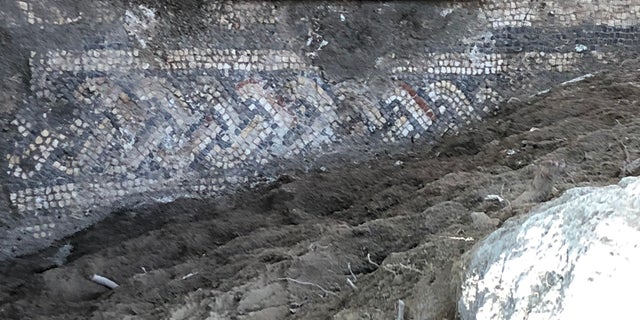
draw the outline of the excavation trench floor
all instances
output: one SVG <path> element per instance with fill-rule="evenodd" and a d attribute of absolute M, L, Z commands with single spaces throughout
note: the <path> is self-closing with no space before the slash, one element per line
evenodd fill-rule
<path fill-rule="evenodd" d="M 604 73 L 580 82 L 560 87 L 528 100 L 507 102 L 500 117 L 491 119 L 457 136 L 445 137 L 436 148 L 414 143 L 403 152 L 390 155 L 382 151 L 375 159 L 362 162 L 347 162 L 316 172 L 287 172 L 276 183 L 210 200 L 182 199 L 171 203 L 118 211 L 100 223 L 61 242 L 51 248 L 0 265 L 0 319 L 394 319 L 397 299 L 405 301 L 405 319 L 454 319 L 458 260 L 477 242 L 511 216 L 525 213 L 532 207 L 571 187 L 614 184 L 625 174 L 621 170 L 625 162 L 640 158 L 640 120 L 639 115 L 640 77 L 637 73 L 625 74 Z M 111 291 L 87 279 L 96 272 L 121 284 Z M 61 254 L 64 248 L 72 248 L 66 260 Z"/>

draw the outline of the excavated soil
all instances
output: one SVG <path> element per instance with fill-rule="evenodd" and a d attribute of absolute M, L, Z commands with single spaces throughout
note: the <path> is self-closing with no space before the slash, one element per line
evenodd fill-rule
<path fill-rule="evenodd" d="M 59 243 L 56 247 L 0 265 L 0 319 L 393 319 L 399 298 L 405 303 L 405 319 L 454 319 L 459 260 L 477 241 L 500 226 L 508 217 L 526 213 L 531 207 L 575 186 L 602 185 L 616 183 L 621 176 L 638 174 L 631 162 L 640 157 L 639 72 L 613 74 L 607 73 L 559 87 L 528 99 L 513 99 L 504 105 L 502 115 L 456 136 L 445 137 L 436 148 L 416 143 L 402 153 L 384 153 L 369 161 L 341 163 L 319 172 L 288 172 L 275 183 L 225 197 L 207 200 L 183 199 L 170 203 L 114 212 L 108 219 Z M 112 291 L 88 280 L 95 273 L 108 277 L 121 285 Z"/>

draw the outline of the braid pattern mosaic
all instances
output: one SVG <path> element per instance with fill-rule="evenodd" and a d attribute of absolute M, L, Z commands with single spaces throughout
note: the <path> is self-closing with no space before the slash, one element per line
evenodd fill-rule
<path fill-rule="evenodd" d="M 363 147 L 357 141 L 367 141 L 379 148 L 450 134 L 499 111 L 499 105 L 510 97 L 529 95 L 580 75 L 620 63 L 640 48 L 640 3 L 634 0 L 507 1 L 501 0 L 431 2 L 427 4 L 292 3 L 227 1 L 199 1 L 195 9 L 149 1 L 121 4 L 97 1 L 84 4 L 74 1 L 6 0 L 0 15 L 4 32 L 10 35 L 19 63 L 0 77 L 15 94 L 3 107 L 2 180 L 6 211 L 1 218 L 0 258 L 15 256 L 49 244 L 101 219 L 113 208 L 135 205 L 141 199 L 167 202 L 178 196 L 211 196 L 238 186 L 274 178 L 283 167 L 297 167 L 302 159 L 311 159 L 325 152 Z M 389 39 L 402 39 L 415 25 L 439 31 L 422 39 L 420 33 L 412 39 L 415 50 L 403 50 L 390 41 L 387 48 L 365 59 L 371 70 L 351 75 L 349 62 L 327 54 L 344 47 L 350 58 L 361 55 L 327 32 L 327 20 L 366 40 L 376 35 L 354 22 L 363 11 L 378 18 L 362 18 L 386 26 Z M 426 20 L 401 18 L 408 7 Z"/>

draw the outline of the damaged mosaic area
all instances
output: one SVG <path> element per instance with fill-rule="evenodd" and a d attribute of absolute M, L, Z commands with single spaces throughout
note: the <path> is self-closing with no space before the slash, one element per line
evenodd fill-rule
<path fill-rule="evenodd" d="M 41 210 L 54 211 L 84 205 L 107 205 L 116 197 L 152 191 L 157 185 L 174 184 L 193 175 L 215 177 L 199 185 L 181 184 L 201 192 L 220 191 L 225 182 L 235 183 L 260 174 L 259 168 L 274 161 L 309 153 L 340 141 L 340 137 L 351 134 L 341 129 L 346 120 L 336 113 L 339 98 L 317 75 L 313 67 L 306 65 L 292 51 L 192 49 L 161 53 L 168 58 L 163 64 L 151 65 L 140 58 L 138 51 L 49 52 L 42 56 L 34 52 L 31 61 L 33 77 L 31 88 L 37 99 L 38 121 L 34 121 L 31 112 L 19 113 L 12 123 L 20 134 L 17 152 L 7 155 L 9 174 L 27 187 L 12 193 L 11 198 L 21 214 L 35 213 Z M 399 80 L 397 88 L 391 90 L 379 104 L 362 110 L 362 124 L 370 134 L 380 134 L 386 142 L 405 137 L 418 138 L 432 127 L 438 118 L 450 123 L 455 117 L 467 121 L 482 119 L 473 110 L 472 101 L 490 97 L 497 101 L 489 92 L 470 99 L 451 82 L 445 81 L 423 84 L 417 90 L 407 83 Z M 54 176 L 58 184 L 50 188 L 38 186 L 42 175 Z M 56 118 L 59 108 L 69 108 L 63 120 Z M 57 126 L 50 126 L 53 121 L 62 123 Z M 431 111 L 430 104 L 440 108 Z M 282 83 L 281 78 L 291 79 Z"/>
<path fill-rule="evenodd" d="M 277 46 L 266 48 L 229 48 L 217 44 L 159 49 L 149 47 L 158 28 L 157 9 L 141 5 L 109 12 L 101 1 L 93 12 L 67 12 L 46 1 L 16 1 L 25 24 L 65 26 L 100 15 L 96 23 L 121 25 L 131 44 L 114 48 L 67 49 L 53 48 L 29 52 L 30 96 L 12 121 L 11 149 L 4 154 L 5 183 L 9 188 L 10 205 L 22 222 L 8 232 L 0 243 L 11 243 L 18 237 L 28 237 L 46 243 L 88 225 L 115 204 L 135 203 L 139 199 L 167 201 L 180 196 L 214 195 L 242 184 L 266 181 L 276 176 L 278 168 L 330 151 L 357 137 L 388 145 L 454 133 L 497 112 L 499 104 L 517 93 L 528 93 L 542 86 L 534 80 L 542 74 L 561 74 L 554 79 L 567 81 L 587 65 L 614 63 L 623 58 L 618 52 L 604 48 L 612 37 L 614 44 L 637 46 L 639 6 L 619 0 L 598 12 L 592 23 L 589 12 L 603 5 L 581 0 L 579 9 L 572 9 L 562 1 L 528 4 L 497 0 L 483 1 L 478 9 L 487 25 L 477 33 L 490 32 L 491 40 L 473 38 L 462 49 L 438 48 L 411 58 L 398 58 L 390 52 L 376 68 L 390 78 L 384 91 L 373 93 L 364 81 L 331 82 L 313 62 L 313 55 Z M 247 32 L 261 28 L 277 28 L 284 9 L 268 3 L 250 2 L 210 1 L 205 7 L 207 23 L 224 30 Z M 467 2 L 444 3 L 442 16 L 473 5 Z M 23 249 L 4 245 L 3 254 L 18 255 Z M 570 31 L 538 30 L 550 22 Z M 575 37 L 574 26 L 584 31 L 572 41 L 566 41 L 567 33 Z M 548 39 L 526 41 L 532 32 Z"/>

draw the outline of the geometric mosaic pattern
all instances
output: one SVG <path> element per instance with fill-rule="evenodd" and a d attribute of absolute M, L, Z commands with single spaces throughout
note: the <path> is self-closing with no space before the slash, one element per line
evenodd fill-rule
<path fill-rule="evenodd" d="M 511 2 L 504 0 L 454 1 L 443 4 L 443 17 L 459 9 L 475 9 L 486 25 L 459 47 L 435 49 L 412 58 L 396 59 L 393 52 L 377 68 L 389 76 L 389 87 L 375 93 L 358 81 L 331 83 L 302 53 L 283 48 L 229 48 L 217 44 L 159 49 L 149 58 L 146 47 L 157 28 L 156 10 L 139 5 L 124 12 L 115 12 L 102 2 L 96 2 L 92 17 L 83 11 L 65 12 L 49 1 L 23 0 L 14 4 L 22 14 L 11 19 L 15 24 L 64 26 L 95 17 L 99 23 L 122 25 L 132 45 L 115 47 L 34 50 L 29 55 L 31 95 L 11 120 L 10 147 L 4 151 L 4 181 L 9 191 L 10 206 L 20 218 L 5 235 L 0 236 L 1 255 L 16 255 L 28 249 L 8 246 L 23 237 L 40 246 L 93 222 L 104 213 L 99 210 L 142 197 L 165 201 L 167 195 L 183 196 L 210 195 L 240 184 L 272 178 L 283 165 L 330 150 L 355 135 L 384 145 L 456 132 L 463 126 L 495 113 L 500 103 L 513 94 L 532 92 L 545 85 L 542 80 L 561 82 L 591 66 L 615 63 L 623 58 L 626 51 L 609 48 L 640 47 L 640 5 L 632 0 L 614 0 L 604 4 L 594 0 Z M 274 28 L 279 22 L 278 7 L 268 2 L 209 1 L 203 7 L 207 23 L 226 30 L 249 31 L 255 28 Z M 533 33 L 545 41 L 531 40 Z"/>

